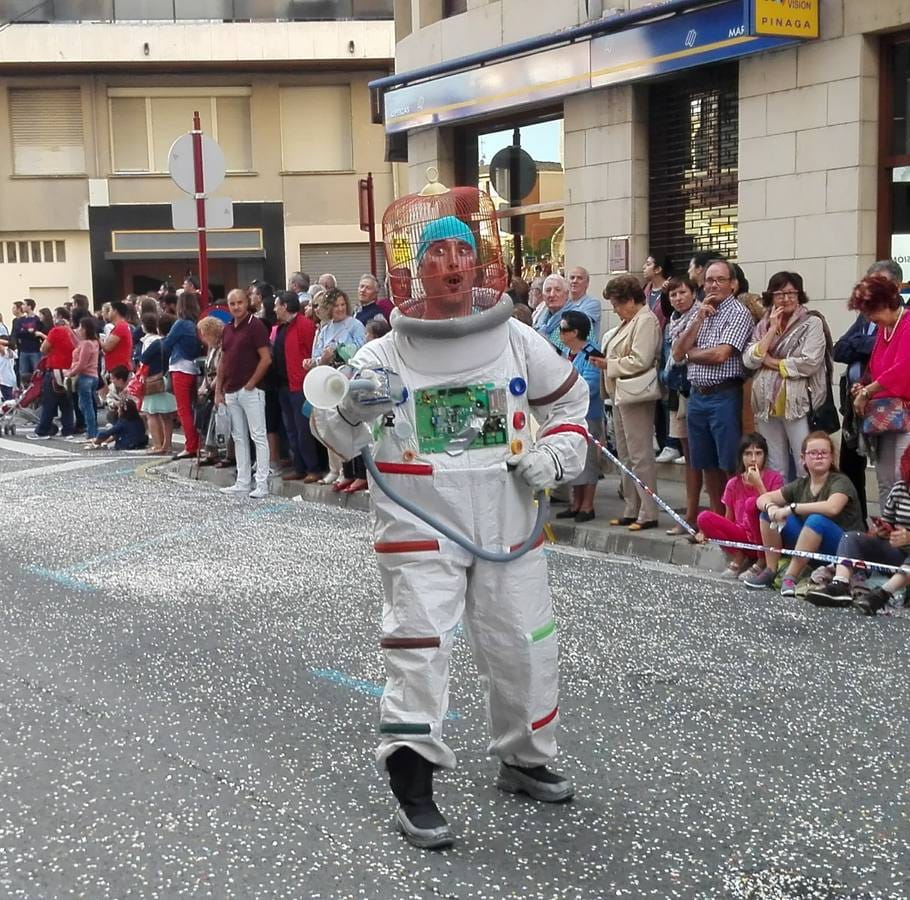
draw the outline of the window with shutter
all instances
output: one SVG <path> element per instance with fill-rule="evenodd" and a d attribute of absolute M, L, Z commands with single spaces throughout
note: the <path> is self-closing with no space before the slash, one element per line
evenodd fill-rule
<path fill-rule="evenodd" d="M 14 170 L 17 175 L 77 175 L 85 173 L 84 137 L 81 92 L 79 88 L 39 89 L 9 89 L 9 108 L 14 160 Z"/>

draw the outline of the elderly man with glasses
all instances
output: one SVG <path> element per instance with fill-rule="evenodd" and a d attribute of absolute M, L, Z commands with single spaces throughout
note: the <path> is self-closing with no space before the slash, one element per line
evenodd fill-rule
<path fill-rule="evenodd" d="M 742 386 L 747 373 L 741 356 L 750 339 L 755 324 L 751 313 L 736 297 L 738 286 L 734 266 L 722 258 L 709 262 L 705 272 L 705 300 L 680 339 L 679 350 L 685 354 L 691 388 L 687 409 L 690 455 L 689 463 L 694 469 L 703 471 L 712 511 L 723 515 L 722 495 L 726 482 L 735 470 L 742 427 Z"/>

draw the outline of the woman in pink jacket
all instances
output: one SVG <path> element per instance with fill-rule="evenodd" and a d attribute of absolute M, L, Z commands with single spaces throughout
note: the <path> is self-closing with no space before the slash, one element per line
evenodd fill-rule
<path fill-rule="evenodd" d="M 876 467 L 880 504 L 882 509 L 892 487 L 900 478 L 900 459 L 910 443 L 910 324 L 910 316 L 903 304 L 898 285 L 883 275 L 875 274 L 865 278 L 855 286 L 848 306 L 877 326 L 875 344 L 864 377 L 852 387 L 854 409 L 858 417 L 863 418 L 863 430 L 868 439 L 876 441 Z"/>
<path fill-rule="evenodd" d="M 72 435 L 66 440 L 77 441 L 96 438 L 98 431 L 95 403 L 95 394 L 98 384 L 99 344 L 95 319 L 90 316 L 83 316 L 76 333 L 79 340 L 73 351 L 71 367 L 65 371 L 65 375 L 75 380 L 76 397 L 85 422 L 86 436 Z"/>

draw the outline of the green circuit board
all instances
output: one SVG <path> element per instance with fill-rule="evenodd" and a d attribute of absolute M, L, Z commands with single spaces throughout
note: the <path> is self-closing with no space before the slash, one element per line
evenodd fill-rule
<path fill-rule="evenodd" d="M 453 440 L 465 431 L 477 417 L 484 420 L 482 430 L 467 449 L 473 449 L 508 443 L 508 428 L 507 423 L 508 403 L 506 390 L 489 384 L 450 388 L 432 388 L 417 390 L 414 395 L 416 427 L 420 453 L 444 453 Z"/>

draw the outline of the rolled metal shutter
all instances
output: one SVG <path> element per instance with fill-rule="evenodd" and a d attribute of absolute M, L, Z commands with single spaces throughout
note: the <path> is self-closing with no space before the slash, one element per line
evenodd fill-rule
<path fill-rule="evenodd" d="M 300 270 L 309 274 L 313 284 L 321 274 L 330 273 L 335 276 L 339 287 L 354 298 L 356 294 L 357 286 L 362 275 L 370 271 L 370 258 L 369 245 L 365 243 L 339 243 L 335 244 L 308 244 L 300 245 Z M 385 277 L 384 254 L 381 244 L 377 249 L 377 276 L 382 284 Z"/>
<path fill-rule="evenodd" d="M 738 64 L 700 68 L 681 77 L 657 81 L 649 86 L 649 208 L 650 252 L 670 255 L 679 271 L 684 271 L 690 257 L 697 251 L 710 249 L 734 260 L 738 255 Z"/>

